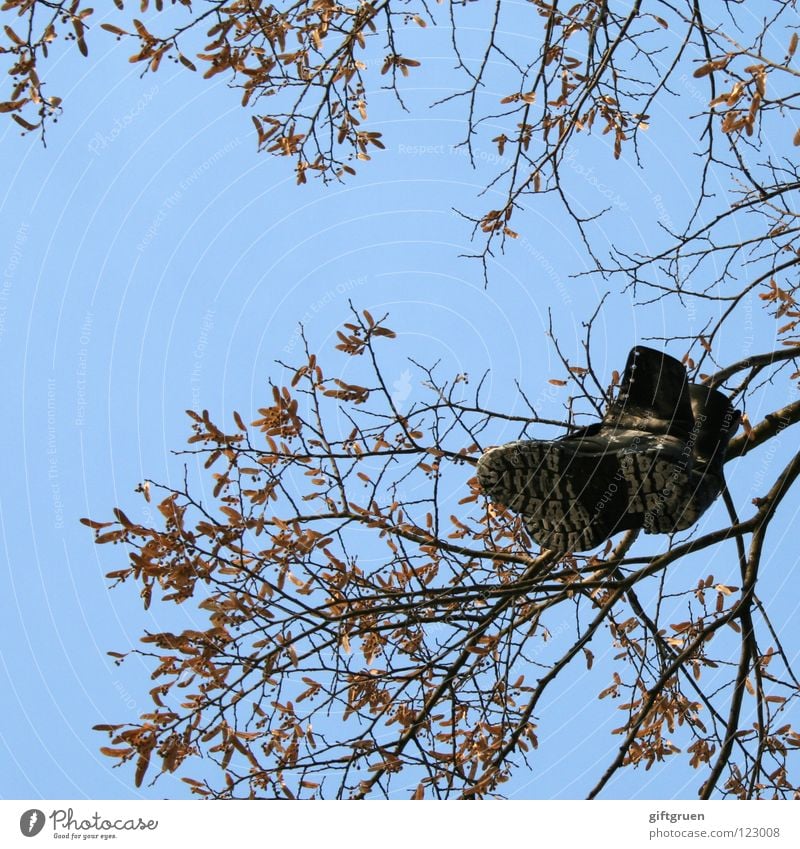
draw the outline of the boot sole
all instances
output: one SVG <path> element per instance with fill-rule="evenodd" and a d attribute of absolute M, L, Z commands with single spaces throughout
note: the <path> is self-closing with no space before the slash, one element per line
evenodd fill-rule
<path fill-rule="evenodd" d="M 717 498 L 721 492 L 723 483 L 722 478 L 709 471 L 702 472 L 692 471 L 686 489 L 689 494 L 688 499 L 685 495 L 678 509 L 673 527 L 669 530 L 673 532 L 686 530 L 696 523 Z"/>
<path fill-rule="evenodd" d="M 618 531 L 635 527 L 644 528 L 646 533 L 662 533 L 674 528 L 677 510 L 689 476 L 684 469 L 679 445 L 643 435 L 642 441 L 654 443 L 651 447 L 615 449 L 609 446 L 603 451 L 582 447 L 580 441 L 520 441 L 489 450 L 480 459 L 477 471 L 481 487 L 495 502 L 522 514 L 527 531 L 542 547 L 560 551 L 583 551 L 596 547 Z"/>

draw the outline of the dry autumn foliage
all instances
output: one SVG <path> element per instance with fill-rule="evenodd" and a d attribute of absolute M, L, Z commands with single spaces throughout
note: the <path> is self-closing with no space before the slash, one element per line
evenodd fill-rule
<path fill-rule="evenodd" d="M 575 425 L 484 408 L 478 388 L 467 404 L 462 374 L 448 379 L 418 365 L 429 398 L 399 411 L 380 366 L 380 345 L 395 344 L 384 320 L 354 311 L 336 346 L 361 366 L 360 384 L 345 383 L 310 348 L 250 425 L 235 413 L 231 433 L 195 412 L 188 454 L 199 457 L 215 482 L 211 498 L 145 481 L 140 492 L 158 504 L 161 522 L 146 528 L 116 509 L 113 521 L 85 520 L 101 543 L 124 544 L 129 554 L 109 578 L 140 586 L 144 604 L 192 604 L 207 617 L 207 629 L 146 634 L 137 652 L 153 662 L 153 708 L 133 724 L 97 726 L 111 737 L 106 755 L 134 766 L 136 783 L 210 759 L 219 777 L 184 778 L 200 796 L 481 798 L 502 795 L 508 781 L 536 759 L 537 729 L 558 679 L 594 664 L 598 644 L 613 651 L 614 668 L 598 695 L 620 715 L 618 752 L 598 773 L 587 795 L 597 797 L 622 770 L 682 759 L 693 770 L 700 797 L 795 798 L 800 792 L 790 769 L 800 736 L 788 717 L 800 693 L 791 657 L 756 590 L 770 524 L 800 474 L 800 453 L 793 453 L 750 503 L 736 505 L 726 493 L 730 522 L 647 552 L 631 532 L 598 554 L 560 557 L 533 547 L 518 518 L 489 505 L 477 489 L 473 464 L 501 429 Z M 8 0 L 3 51 L 11 60 L 9 97 L 0 106 L 26 132 L 43 135 L 63 106 L 44 83 L 44 66 L 61 39 L 86 54 L 99 29 L 129 46 L 130 59 L 149 74 L 169 59 L 209 78 L 223 73 L 251 113 L 258 148 L 290 161 L 298 178 L 344 179 L 385 144 L 369 122 L 370 96 L 383 84 L 403 103 L 403 79 L 426 73 L 425 63 L 411 56 L 437 26 L 451 27 L 453 59 L 465 86 L 445 99 L 465 106 L 462 143 L 471 158 L 484 141 L 497 149 L 493 207 L 469 215 L 486 273 L 492 252 L 524 232 L 523 206 L 551 199 L 565 205 L 592 272 L 628 286 L 641 306 L 664 299 L 716 307 L 702 331 L 682 340 L 693 379 L 724 387 L 741 409 L 767 385 L 781 387 L 787 403 L 745 425 L 729 451 L 729 464 L 762 448 L 800 420 L 798 359 L 797 249 L 797 21 L 793 3 L 769 0 L 755 18 L 745 3 L 637 2 L 621 8 L 607 2 L 492 4 L 383 0 L 342 5 L 331 0 L 163 2 L 115 3 L 118 17 L 100 22 L 82 1 Z M 573 201 L 576 144 L 606 146 L 609 160 L 638 162 L 643 133 L 657 134 L 672 103 L 692 102 L 685 181 L 694 195 L 681 222 L 662 218 L 663 245 L 646 253 L 609 242 L 593 225 L 604 210 L 588 211 Z M 755 296 L 778 323 L 768 350 L 725 365 L 715 359 L 721 341 Z M 588 323 L 585 365 L 569 365 L 550 382 L 599 409 L 614 389 L 591 366 Z M 736 583 L 674 566 L 722 546 L 736 558 Z M 556 611 L 575 625 L 554 637 L 547 628 Z"/>
<path fill-rule="evenodd" d="M 362 386 L 325 376 L 319 357 L 307 349 L 288 386 L 273 386 L 270 402 L 248 426 L 236 412 L 231 433 L 191 410 L 193 433 L 186 454 L 198 456 L 215 480 L 210 500 L 147 480 L 140 488 L 146 499 L 156 498 L 163 524 L 149 528 L 130 521 L 120 509 L 111 522 L 86 521 L 101 543 L 125 543 L 130 561 L 107 577 L 139 584 L 144 603 L 192 603 L 208 617 L 208 629 L 146 634 L 137 653 L 153 663 L 153 709 L 134 724 L 97 726 L 112 738 L 106 755 L 135 763 L 137 785 L 149 773 L 173 772 L 200 754 L 220 765 L 222 781 L 184 777 L 198 795 L 218 797 L 368 797 L 406 792 L 414 798 L 487 797 L 500 794 L 515 768 L 530 762 L 537 747 L 537 719 L 553 682 L 573 664 L 593 665 L 592 645 L 608 629 L 617 664 L 611 681 L 598 695 L 621 700 L 620 751 L 590 793 L 595 797 L 620 767 L 651 765 L 681 752 L 700 771 L 703 796 L 719 792 L 743 797 L 796 794 L 787 761 L 800 736 L 784 719 L 784 705 L 800 692 L 787 655 L 754 589 L 768 523 L 800 471 L 799 453 L 746 517 L 648 556 L 628 557 L 636 531 L 592 556 L 535 552 L 519 518 L 488 503 L 478 489 L 473 467 L 492 430 L 516 420 L 523 435 L 542 419 L 496 413 L 462 397 L 463 375 L 441 383 L 433 370 L 421 373 L 431 397 L 401 413 L 380 368 L 380 349 L 396 335 L 380 320 L 357 312 L 338 334 L 340 352 L 359 360 Z M 740 553 L 741 583 L 733 587 L 708 575 L 676 592 L 687 617 L 667 626 L 662 606 L 642 603 L 637 594 L 650 578 L 662 582 L 677 560 L 733 539 Z M 755 450 L 800 416 L 797 400 L 734 438 L 731 460 Z M 790 350 L 746 359 L 707 379 L 712 383 L 734 379 L 745 385 L 766 368 L 783 365 L 797 355 Z M 576 633 L 548 641 L 552 613 L 568 609 Z M 759 723 L 750 729 L 739 722 L 745 697 L 758 705 Z M 739 635 L 741 658 L 732 665 L 723 630 Z M 592 369 L 571 367 L 571 380 L 582 380 Z M 447 493 L 464 492 L 456 505 Z"/>
<path fill-rule="evenodd" d="M 379 89 L 389 89 L 403 110 L 402 81 L 425 70 L 420 61 L 405 54 L 421 48 L 420 32 L 445 27 L 451 31 L 450 48 L 465 85 L 438 102 L 463 102 L 465 133 L 455 140 L 475 162 L 476 145 L 491 144 L 497 151 L 497 168 L 488 186 L 503 200 L 496 208 L 465 215 L 483 243 L 476 255 L 486 265 L 494 250 L 520 234 L 509 224 L 533 195 L 554 194 L 572 216 L 588 255 L 601 273 L 618 273 L 665 293 L 692 293 L 695 276 L 703 293 L 728 279 L 731 262 L 774 259 L 792 248 L 795 225 L 790 199 L 800 180 L 793 159 L 780 152 L 800 144 L 795 84 L 800 72 L 793 64 L 798 43 L 795 6 L 791 0 L 767 0 L 757 18 L 741 1 L 702 11 L 698 1 L 635 3 L 619 10 L 604 0 L 583 0 L 564 9 L 545 0 L 531 0 L 523 5 L 411 0 L 366 0 L 347 6 L 331 0 L 267 3 L 262 0 L 170 0 L 114 1 L 113 20 L 102 20 L 81 0 L 6 0 L 0 8 L 8 16 L 0 49 L 10 59 L 11 90 L 0 106 L 27 133 L 44 131 L 62 110 L 62 98 L 47 93 L 42 70 L 60 37 L 88 56 L 87 35 L 93 27 L 131 46 L 129 60 L 151 74 L 168 60 L 209 78 L 223 74 L 251 113 L 258 149 L 291 161 L 299 184 L 316 174 L 326 181 L 355 175 L 355 166 L 385 147 L 381 132 L 369 128 L 369 99 Z M 590 227 L 603 211 L 588 212 L 575 203 L 569 188 L 572 149 L 579 135 L 595 134 L 618 160 L 624 149 L 639 162 L 641 136 L 650 130 L 653 112 L 679 96 L 696 104 L 696 145 L 702 168 L 689 179 L 697 185 L 695 203 L 682 227 L 660 221 L 672 243 L 651 256 L 627 255 L 622 248 L 611 250 L 610 263 L 595 249 L 608 246 Z M 730 178 L 736 186 L 732 194 L 713 190 Z M 796 260 L 791 256 L 773 264 L 783 272 Z M 745 212 L 753 213 L 755 232 L 743 225 Z M 729 226 L 735 214 L 738 238 L 731 243 Z M 473 43 L 475 31 L 485 33 L 480 48 Z M 487 90 L 509 92 L 496 99 L 484 95 Z M 537 33 L 536 37 L 514 38 L 513 33 Z M 753 285 L 770 278 L 768 270 Z"/>
<path fill-rule="evenodd" d="M 223 74 L 251 114 L 258 148 L 291 161 L 299 184 L 313 174 L 328 180 L 355 174 L 355 165 L 384 147 L 381 133 L 369 128 L 369 99 L 378 89 L 389 88 L 402 110 L 404 78 L 426 73 L 421 61 L 405 54 L 422 48 L 419 32 L 444 26 L 452 30 L 451 49 L 465 86 L 441 100 L 464 103 L 465 132 L 459 140 L 474 161 L 476 143 L 495 146 L 500 161 L 490 185 L 503 199 L 498 207 L 467 216 L 484 243 L 478 255 L 485 264 L 496 246 L 520 235 L 509 224 L 532 194 L 553 193 L 567 206 L 598 268 L 587 226 L 596 216 L 572 207 L 564 182 L 566 156 L 580 133 L 609 138 L 611 155 L 617 160 L 627 146 L 638 160 L 640 135 L 650 130 L 653 109 L 681 94 L 695 102 L 700 121 L 696 152 L 706 163 L 698 180 L 697 204 L 683 232 L 673 234 L 690 256 L 704 257 L 734 210 L 750 209 L 771 221 L 775 236 L 794 230 L 785 194 L 796 190 L 798 177 L 794 163 L 784 157 L 753 159 L 764 142 L 800 144 L 794 84 L 800 72 L 793 64 L 798 41 L 794 4 L 788 0 L 768 0 L 762 16 L 753 17 L 743 2 L 702 10 L 698 0 L 644 4 L 639 0 L 619 10 L 604 0 L 581 0 L 564 9 L 545 0 L 516 4 L 479 4 L 440 0 L 365 0 L 349 5 L 327 0 L 267 3 L 262 0 L 140 0 L 136 3 L 116 0 L 103 19 L 82 0 L 6 0 L 0 8 L 6 15 L 4 54 L 10 58 L 10 92 L 0 106 L 25 132 L 44 132 L 62 109 L 62 97 L 47 93 L 43 69 L 60 38 L 88 56 L 88 38 L 114 37 L 129 47 L 129 61 L 141 66 L 143 76 L 170 61 L 209 78 Z M 712 191 L 717 170 L 732 172 L 740 186 L 734 207 Z M 670 266 L 675 246 L 651 261 L 662 263 L 678 289 L 699 269 L 690 267 L 681 276 Z M 636 277 L 642 266 L 618 254 L 612 267 Z M 474 33 L 483 29 L 483 47 L 473 45 Z M 486 97 L 485 91 L 505 91 L 499 98 Z M 757 243 L 746 236 L 741 241 L 753 249 Z M 538 33 L 522 39 L 512 33 Z"/>

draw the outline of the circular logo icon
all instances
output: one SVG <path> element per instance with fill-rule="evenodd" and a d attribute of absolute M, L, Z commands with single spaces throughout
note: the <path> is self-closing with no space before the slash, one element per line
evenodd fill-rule
<path fill-rule="evenodd" d="M 28 837 L 33 837 L 39 834 L 45 825 L 45 815 L 40 809 L 31 809 L 24 812 L 20 818 L 20 829 L 22 834 Z"/>

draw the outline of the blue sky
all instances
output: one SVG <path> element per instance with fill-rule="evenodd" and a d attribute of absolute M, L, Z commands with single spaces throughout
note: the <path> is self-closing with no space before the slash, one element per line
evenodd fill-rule
<path fill-rule="evenodd" d="M 5 269 L 0 297 L 0 351 L 5 411 L 0 427 L 7 460 L 0 498 L 0 590 L 7 601 L 0 625 L 0 796 L 8 798 L 163 798 L 189 795 L 176 777 L 165 776 L 153 788 L 134 789 L 131 771 L 111 769 L 92 724 L 132 719 L 145 708 L 150 671 L 134 660 L 117 668 L 105 652 L 131 647 L 143 631 L 194 620 L 191 609 L 144 611 L 132 586 L 109 592 L 104 574 L 125 562 L 122 548 L 96 547 L 79 517 L 106 518 L 115 504 L 145 522 L 148 508 L 132 490 L 145 476 L 170 483 L 181 479 L 184 466 L 170 451 L 182 447 L 190 428 L 183 410 L 207 408 L 220 420 L 236 409 L 249 421 L 267 398 L 267 379 L 283 377 L 275 359 L 296 359 L 298 319 L 319 352 L 330 350 L 351 301 L 360 309 L 389 314 L 398 338 L 387 352 L 387 376 L 405 384 L 408 355 L 426 363 L 440 360 L 442 373 L 489 374 L 485 399 L 491 407 L 520 412 L 513 381 L 518 380 L 545 416 L 559 417 L 567 394 L 547 382 L 560 374 L 546 332 L 549 306 L 565 353 L 579 363 L 583 328 L 608 286 L 594 277 L 572 278 L 589 266 L 573 227 L 549 197 L 530 204 L 515 225 L 522 237 L 491 263 L 488 289 L 478 263 L 458 257 L 473 250 L 468 226 L 452 209 L 482 210 L 476 197 L 497 159 L 489 142 L 478 142 L 477 169 L 453 146 L 464 134 L 456 104 L 430 111 L 425 106 L 456 86 L 445 31 L 417 32 L 417 56 L 431 73 L 413 75 L 405 89 L 412 112 L 397 111 L 388 93 L 374 92 L 372 115 L 387 147 L 344 185 L 297 187 L 285 163 L 257 153 L 252 123 L 219 76 L 208 83 L 173 65 L 143 80 L 127 61 L 127 48 L 110 38 L 91 38 L 88 61 L 68 52 L 49 71 L 67 109 L 43 147 L 7 120 L 0 131 L 7 182 L 0 196 L 0 264 Z M 681 220 L 687 204 L 687 170 L 692 168 L 685 116 L 697 109 L 697 91 L 688 83 L 680 96 L 653 118 L 642 148 L 644 171 L 625 157 L 615 163 L 603 139 L 581 139 L 568 165 L 570 196 L 585 210 L 613 207 L 597 234 L 647 250 L 662 240 L 657 221 Z M 533 774 L 519 774 L 508 791 L 517 798 L 582 797 L 617 745 L 607 732 L 622 722 L 596 694 L 606 683 L 610 649 L 602 646 L 595 671 L 576 670 L 541 716 L 541 747 Z M 630 294 L 612 293 L 595 327 L 593 365 L 603 376 L 622 367 L 629 347 L 649 337 L 697 333 L 707 315 L 665 304 L 636 308 Z M 795 504 L 786 504 L 778 515 L 760 590 L 779 622 L 789 624 L 798 611 L 787 586 L 797 549 L 787 539 Z M 626 774 L 608 790 L 611 797 L 694 797 L 693 775 L 681 769 Z M 722 362 L 771 349 L 774 327 L 755 299 L 720 345 Z M 766 488 L 792 443 L 788 434 L 767 461 L 763 452 L 728 472 L 742 505 Z M 736 577 L 732 548 L 680 563 L 678 569 Z M 767 389 L 750 419 L 782 403 L 785 388 Z M 408 398 L 423 390 L 412 382 Z"/>

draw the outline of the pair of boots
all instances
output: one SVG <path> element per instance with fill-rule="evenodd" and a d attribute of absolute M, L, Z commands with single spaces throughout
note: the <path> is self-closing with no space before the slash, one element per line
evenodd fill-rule
<path fill-rule="evenodd" d="M 725 451 L 741 417 L 724 394 L 705 386 L 689 383 L 684 365 L 667 354 L 639 345 L 630 352 L 617 399 L 611 403 L 602 420 L 559 439 L 519 441 L 487 450 L 480 458 L 476 472 L 483 491 L 501 505 L 522 514 L 527 531 L 541 547 L 561 552 L 590 550 L 621 530 L 640 528 L 647 533 L 670 533 L 691 527 L 722 491 Z"/>

